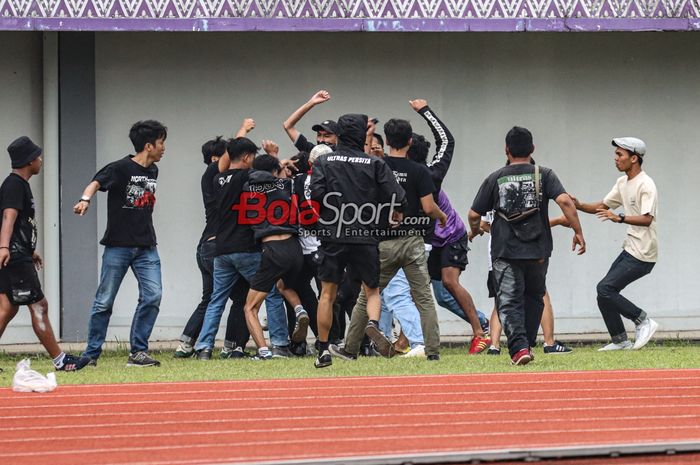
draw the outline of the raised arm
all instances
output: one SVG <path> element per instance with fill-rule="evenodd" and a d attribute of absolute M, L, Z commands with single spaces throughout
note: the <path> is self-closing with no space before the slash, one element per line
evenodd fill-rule
<path fill-rule="evenodd" d="M 295 143 L 299 137 L 299 133 L 295 126 L 311 109 L 317 105 L 328 101 L 331 97 L 330 93 L 324 90 L 320 90 L 313 95 L 313 96 L 290 115 L 283 123 L 283 128 L 292 142 Z"/>
<path fill-rule="evenodd" d="M 422 99 L 417 99 L 409 102 L 412 108 L 422 116 L 429 126 L 433 135 L 435 141 L 436 147 L 435 153 L 431 161 L 428 165 L 431 171 L 433 179 L 437 189 L 440 189 L 442 183 L 449 169 L 454 152 L 455 144 L 454 138 L 447 127 L 437 116 L 434 111 L 428 105 L 426 100 Z"/>
<path fill-rule="evenodd" d="M 246 137 L 248 133 L 252 131 L 255 127 L 255 120 L 251 118 L 245 118 L 242 123 L 235 135 L 234 138 Z"/>

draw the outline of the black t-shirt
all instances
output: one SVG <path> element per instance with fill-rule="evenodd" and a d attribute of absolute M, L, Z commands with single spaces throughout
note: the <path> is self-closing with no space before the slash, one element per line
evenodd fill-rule
<path fill-rule="evenodd" d="M 37 243 L 37 227 L 35 219 L 35 204 L 29 183 L 16 173 L 11 173 L 5 180 L 0 188 L 0 228 L 2 224 L 2 211 L 10 208 L 18 211 L 9 245 L 11 257 L 10 263 L 31 261 Z"/>
<path fill-rule="evenodd" d="M 550 257 L 553 246 L 548 214 L 548 201 L 566 192 L 556 174 L 550 168 L 540 167 L 540 199 L 536 199 L 535 178 L 535 165 L 518 163 L 504 167 L 491 174 L 482 184 L 473 203 L 472 209 L 483 216 L 491 210 L 500 211 L 507 216 L 533 208 L 539 207 L 539 217 L 543 231 L 535 241 L 523 242 L 516 237 L 511 224 L 496 214 L 491 229 L 492 240 L 491 253 L 492 259 L 500 258 L 511 259 L 538 259 Z"/>
<path fill-rule="evenodd" d="M 299 134 L 298 138 L 294 144 L 298 151 L 310 153 L 311 151 L 316 145 L 308 141 L 304 135 L 303 134 Z"/>
<path fill-rule="evenodd" d="M 217 216 L 216 249 L 216 255 L 245 252 L 255 252 L 260 250 L 255 241 L 252 225 L 242 224 L 238 220 L 239 210 L 233 207 L 239 205 L 244 185 L 249 179 L 250 169 L 232 169 L 219 174 L 215 179 L 215 183 L 219 185 L 216 202 Z"/>
<path fill-rule="evenodd" d="M 211 163 L 207 168 L 201 178 L 201 189 L 203 202 L 205 210 L 205 216 L 206 224 L 201 237 L 200 243 L 216 235 L 217 227 L 216 217 L 217 217 L 216 195 L 215 178 L 219 174 L 218 163 Z"/>
<path fill-rule="evenodd" d="M 399 185 L 406 191 L 406 205 L 403 211 L 403 222 L 397 229 L 388 229 L 388 236 L 382 239 L 389 239 L 396 236 L 396 231 L 413 231 L 412 235 L 424 236 L 431 228 L 432 221 L 423 211 L 420 199 L 427 195 L 432 194 L 436 191 L 431 173 L 427 166 L 405 158 L 387 156 L 383 160 L 393 172 Z"/>
<path fill-rule="evenodd" d="M 120 247 L 151 247 L 157 244 L 155 231 L 153 226 L 152 215 L 156 200 L 155 194 L 157 186 L 158 168 L 154 163 L 148 169 L 132 160 L 133 156 L 129 155 L 117 161 L 110 163 L 97 172 L 93 179 L 99 183 L 101 191 L 108 191 L 107 224 L 105 233 L 100 243 L 105 246 Z"/>

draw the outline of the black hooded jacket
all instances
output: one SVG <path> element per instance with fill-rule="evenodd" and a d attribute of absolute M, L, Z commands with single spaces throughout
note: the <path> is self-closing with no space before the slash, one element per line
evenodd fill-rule
<path fill-rule="evenodd" d="M 339 141 L 335 152 L 320 157 L 313 165 L 310 185 L 311 199 L 319 204 L 320 218 L 318 223 L 319 237 L 322 242 L 365 244 L 376 244 L 382 216 L 386 219 L 392 199 L 396 210 L 400 211 L 405 203 L 405 192 L 398 184 L 392 171 L 381 159 L 369 156 L 363 152 L 366 135 L 368 119 L 366 115 L 349 114 L 340 117 L 338 121 L 339 131 Z"/>
<path fill-rule="evenodd" d="M 249 205 L 255 205 L 245 217 L 252 223 L 255 240 L 259 241 L 268 236 L 278 234 L 289 234 L 298 235 L 298 221 L 296 213 L 296 206 L 292 203 L 293 185 L 292 180 L 278 178 L 269 172 L 260 170 L 255 170 L 250 172 L 248 180 L 244 186 L 241 195 L 250 196 L 244 201 Z M 273 207 L 272 202 L 276 202 Z"/>

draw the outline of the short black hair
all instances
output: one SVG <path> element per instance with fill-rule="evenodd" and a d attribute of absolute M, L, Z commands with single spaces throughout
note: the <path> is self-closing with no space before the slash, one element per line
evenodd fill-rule
<path fill-rule="evenodd" d="M 299 173 L 307 173 L 311 169 L 311 165 L 309 163 L 309 153 L 301 150 L 298 154 L 291 157 L 291 160 L 295 162 L 295 165 Z"/>
<path fill-rule="evenodd" d="M 217 136 L 216 138 L 205 142 L 202 146 L 203 162 L 208 165 L 211 164 L 213 156 L 221 157 L 225 153 L 227 149 L 227 141 L 221 136 Z"/>
<path fill-rule="evenodd" d="M 167 137 L 167 128 L 159 122 L 154 120 L 147 120 L 143 121 L 139 121 L 133 124 L 129 132 L 129 137 L 134 147 L 134 150 L 138 153 L 143 151 L 147 143 L 155 144 L 157 140 L 162 138 L 164 141 Z"/>
<path fill-rule="evenodd" d="M 281 170 L 279 158 L 267 154 L 263 154 L 256 157 L 253 162 L 252 166 L 254 170 L 266 171 L 273 174 L 277 174 Z"/>
<path fill-rule="evenodd" d="M 383 138 L 381 134 L 377 133 L 373 133 L 373 137 L 376 138 L 381 146 L 384 147 L 385 143 Z"/>
<path fill-rule="evenodd" d="M 527 129 L 522 127 L 514 126 L 507 134 L 505 139 L 506 145 L 511 155 L 516 158 L 526 158 L 534 151 L 533 138 L 531 132 Z"/>
<path fill-rule="evenodd" d="M 414 133 L 412 136 L 412 144 L 407 153 L 407 157 L 412 160 L 420 163 L 425 164 L 426 163 L 431 143 L 426 140 L 424 136 Z"/>
<path fill-rule="evenodd" d="M 229 139 L 227 143 L 227 149 L 229 156 L 231 160 L 236 160 L 241 159 L 244 155 L 249 154 L 255 155 L 259 149 L 250 139 L 243 137 L 238 137 L 240 138 Z"/>
<path fill-rule="evenodd" d="M 387 144 L 394 149 L 402 149 L 408 145 L 413 133 L 410 123 L 406 120 L 392 118 L 385 123 L 384 128 L 384 133 L 386 137 Z"/>

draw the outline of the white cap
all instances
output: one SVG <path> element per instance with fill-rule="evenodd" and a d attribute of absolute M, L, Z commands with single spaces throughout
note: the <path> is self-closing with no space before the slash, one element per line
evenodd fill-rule
<path fill-rule="evenodd" d="M 645 142 L 640 139 L 632 137 L 623 137 L 619 138 L 614 138 L 612 141 L 612 145 L 629 151 L 640 156 L 644 156 L 646 152 L 646 146 Z"/>
<path fill-rule="evenodd" d="M 317 158 L 323 155 L 333 152 L 333 149 L 327 145 L 323 144 L 319 144 L 314 147 L 311 151 L 309 155 L 309 163 L 313 164 Z"/>

